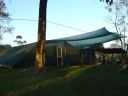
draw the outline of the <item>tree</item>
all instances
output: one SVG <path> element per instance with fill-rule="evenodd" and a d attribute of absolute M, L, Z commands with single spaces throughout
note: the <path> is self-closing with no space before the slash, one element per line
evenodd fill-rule
<path fill-rule="evenodd" d="M 16 42 L 18 46 L 19 46 L 23 45 L 27 43 L 27 41 L 25 40 L 22 41 L 23 37 L 21 35 L 17 35 L 16 38 L 17 39 L 12 42 Z"/>
<path fill-rule="evenodd" d="M 118 40 L 113 43 L 111 43 L 109 47 L 112 48 L 120 48 L 122 47 L 118 44 Z"/>
<path fill-rule="evenodd" d="M 49 0 L 40 0 L 39 13 L 39 17 L 38 32 L 38 39 L 36 51 L 36 71 L 40 71 L 45 69 L 45 62 L 46 48 L 46 16 L 47 2 Z"/>
<path fill-rule="evenodd" d="M 45 70 L 45 63 L 46 49 L 46 16 L 47 2 L 49 0 L 40 0 L 39 12 L 39 16 L 38 31 L 38 39 L 36 51 L 36 70 L 37 72 L 43 70 Z M 106 0 L 105 1 L 108 5 L 112 5 L 113 1 L 114 0 Z M 105 0 L 100 0 L 100 1 L 104 1 Z"/>
<path fill-rule="evenodd" d="M 128 30 L 128 0 L 116 0 L 113 4 L 113 6 L 108 6 L 107 9 L 108 9 L 110 13 L 110 17 L 108 17 L 108 21 L 112 24 L 113 24 L 115 28 L 117 33 L 121 36 L 120 40 L 121 44 L 121 46 L 123 49 L 127 49 L 125 48 L 126 46 L 125 47 L 126 41 L 126 39 L 125 41 L 126 37 L 126 33 Z"/>
<path fill-rule="evenodd" d="M 111 6 L 113 4 L 113 0 L 100 0 L 101 1 L 105 2 L 104 1 L 107 3 L 107 4 Z"/>
<path fill-rule="evenodd" d="M 11 20 L 9 16 L 9 14 L 10 13 L 6 12 L 6 6 L 4 2 L 4 0 L 0 0 L 0 42 L 2 43 L 3 38 L 3 34 L 7 33 L 11 33 L 14 28 L 9 25 L 11 24 L 9 24 Z"/>

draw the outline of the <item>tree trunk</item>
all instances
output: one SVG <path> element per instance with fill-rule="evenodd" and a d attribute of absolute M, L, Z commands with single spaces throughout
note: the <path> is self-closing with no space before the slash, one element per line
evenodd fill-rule
<path fill-rule="evenodd" d="M 46 49 L 46 16 L 47 2 L 49 0 L 40 0 L 39 12 L 39 16 L 38 31 L 38 39 L 36 51 L 36 63 L 35 61 L 36 65 L 36 70 L 39 71 L 46 69 L 45 68 L 45 63 Z"/>

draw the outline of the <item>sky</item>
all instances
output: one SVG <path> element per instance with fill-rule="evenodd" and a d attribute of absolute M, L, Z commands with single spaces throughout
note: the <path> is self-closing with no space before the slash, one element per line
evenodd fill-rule
<path fill-rule="evenodd" d="M 108 14 L 107 10 L 105 8 L 106 3 L 100 2 L 100 0 L 55 0 L 48 0 L 47 9 L 47 29 L 46 38 L 47 40 L 70 36 L 80 34 L 87 32 L 90 32 L 99 29 L 103 27 L 106 27 L 106 29 L 112 32 L 115 32 L 113 28 L 106 22 L 106 17 Z M 14 19 L 11 23 L 15 29 L 14 30 L 12 34 L 4 34 L 4 37 L 3 44 L 10 44 L 15 47 L 15 43 L 13 42 L 16 38 L 17 35 L 20 35 L 24 38 L 22 39 L 27 41 L 27 43 L 30 43 L 38 41 L 37 40 L 38 25 L 39 5 L 39 0 L 5 0 L 6 6 L 7 6 L 7 10 L 10 14 L 11 18 Z M 58 25 L 56 24 L 59 24 L 75 28 L 81 30 L 77 30 Z M 15 20 L 17 19 L 29 19 L 27 20 Z"/>

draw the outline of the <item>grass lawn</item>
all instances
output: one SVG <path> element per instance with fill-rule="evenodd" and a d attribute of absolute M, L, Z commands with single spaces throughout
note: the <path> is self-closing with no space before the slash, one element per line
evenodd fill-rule
<path fill-rule="evenodd" d="M 52 66 L 48 66 L 46 72 L 42 72 L 37 74 L 34 74 L 33 68 L 19 69 L 10 69 L 0 68 L 0 96 L 128 96 L 128 71 L 125 71 L 125 72 L 121 74 L 117 74 L 116 72 L 119 66 L 118 65 L 106 64 L 104 65 L 99 66 L 93 65 L 88 65 L 74 66 L 60 67 Z"/>

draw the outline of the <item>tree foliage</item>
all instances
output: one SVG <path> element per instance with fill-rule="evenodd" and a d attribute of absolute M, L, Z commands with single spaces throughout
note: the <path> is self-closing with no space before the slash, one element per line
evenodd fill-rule
<path fill-rule="evenodd" d="M 100 0 L 101 2 L 105 2 L 109 5 L 112 5 L 113 4 L 113 0 Z"/>
<path fill-rule="evenodd" d="M 14 29 L 10 24 L 11 19 L 10 18 L 9 14 L 6 10 L 6 6 L 4 0 L 0 0 L 0 38 L 1 44 L 3 39 L 3 34 L 8 33 L 12 33 L 13 28 Z"/>
<path fill-rule="evenodd" d="M 115 28 L 117 33 L 123 38 L 120 38 L 121 43 L 121 47 L 124 49 L 125 49 L 126 39 L 126 32 L 128 32 L 128 0 L 116 0 L 113 4 L 113 6 L 108 6 L 106 7 L 110 13 L 110 15 L 107 20 L 108 21 L 113 25 L 114 25 Z"/>
<path fill-rule="evenodd" d="M 26 44 L 28 42 L 25 40 L 21 40 L 24 38 L 20 35 L 17 35 L 16 38 L 17 39 L 12 42 L 14 42 L 19 46 Z"/>
<path fill-rule="evenodd" d="M 9 13 L 5 12 L 6 8 L 5 4 L 3 0 L 0 0 L 0 14 L 1 18 L 7 18 L 9 15 Z"/>

